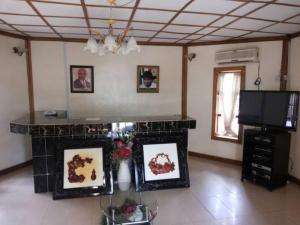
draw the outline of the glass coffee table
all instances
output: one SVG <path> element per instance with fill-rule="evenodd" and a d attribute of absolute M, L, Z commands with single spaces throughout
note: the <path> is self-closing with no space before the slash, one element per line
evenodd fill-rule
<path fill-rule="evenodd" d="M 100 196 L 100 206 L 104 216 L 102 225 L 129 225 L 133 224 L 152 225 L 153 221 L 157 214 L 158 210 L 158 205 L 153 192 L 136 192 L 132 185 L 128 191 L 123 191 L 119 190 L 117 186 L 114 186 L 114 190 L 112 195 Z"/>

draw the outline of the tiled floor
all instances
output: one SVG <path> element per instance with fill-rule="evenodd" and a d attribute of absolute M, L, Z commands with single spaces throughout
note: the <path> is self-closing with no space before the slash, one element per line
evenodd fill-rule
<path fill-rule="evenodd" d="M 190 170 L 191 188 L 187 189 L 179 189 L 160 191 L 154 192 L 159 204 L 159 213 L 154 223 L 156 225 L 300 225 L 300 186 L 291 183 L 285 187 L 271 192 L 261 187 L 248 183 L 240 183 L 240 167 L 207 160 L 192 158 L 189 159 Z M 33 194 L 33 187 L 32 172 L 30 167 L 0 178 L 0 225 L 100 225 L 101 214 L 99 206 L 99 197 L 53 201 L 50 194 Z"/>

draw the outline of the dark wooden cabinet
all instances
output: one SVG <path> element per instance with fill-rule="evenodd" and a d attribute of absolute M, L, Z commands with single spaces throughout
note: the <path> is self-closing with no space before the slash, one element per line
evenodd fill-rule
<path fill-rule="evenodd" d="M 265 186 L 271 191 L 276 188 L 285 185 L 288 179 L 288 172 L 289 158 L 290 144 L 291 134 L 285 131 L 278 131 L 274 130 L 270 131 L 265 131 L 254 129 L 247 129 L 244 133 L 243 163 L 242 164 L 242 181 L 246 179 Z"/>

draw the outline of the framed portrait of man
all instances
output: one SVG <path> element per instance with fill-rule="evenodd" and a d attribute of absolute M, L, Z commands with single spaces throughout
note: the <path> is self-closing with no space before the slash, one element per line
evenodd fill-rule
<path fill-rule="evenodd" d="M 159 91 L 159 66 L 145 65 L 138 65 L 137 68 L 137 92 L 140 93 L 158 93 Z"/>
<path fill-rule="evenodd" d="M 94 93 L 94 75 L 93 66 L 87 66 L 75 65 L 71 65 L 70 68 L 70 87 L 71 93 Z"/>

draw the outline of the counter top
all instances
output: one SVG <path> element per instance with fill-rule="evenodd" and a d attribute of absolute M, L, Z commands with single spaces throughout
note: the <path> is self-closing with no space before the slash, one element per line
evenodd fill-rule
<path fill-rule="evenodd" d="M 36 111 L 33 116 L 27 115 L 18 119 L 12 121 L 10 122 L 14 124 L 27 125 L 62 125 L 93 124 L 116 123 L 121 123 L 126 122 L 124 123 L 147 122 L 154 122 L 177 121 L 190 121 L 195 119 L 188 117 L 182 117 L 181 115 L 177 115 L 147 116 L 132 116 L 112 117 L 108 116 L 92 117 L 69 117 L 66 111 L 57 111 L 57 116 L 44 116 L 43 111 Z"/>
<path fill-rule="evenodd" d="M 21 118 L 14 120 L 10 122 L 11 132 L 16 133 L 29 133 L 31 134 L 41 129 L 45 130 L 52 130 L 54 131 L 49 133 L 55 133 L 55 129 L 61 130 L 62 126 L 65 130 L 66 126 L 69 129 L 80 126 L 87 127 L 88 131 L 92 128 L 98 131 L 102 129 L 109 131 L 115 127 L 119 127 L 122 123 L 124 124 L 120 126 L 130 126 L 133 130 L 138 131 L 160 130 L 187 129 L 194 129 L 196 126 L 196 120 L 190 117 L 183 117 L 180 115 L 173 115 L 151 116 L 132 116 L 112 117 L 108 116 L 90 117 L 70 117 L 66 111 L 57 111 L 57 116 L 45 116 L 43 111 L 37 111 L 32 115 L 27 115 Z"/>

